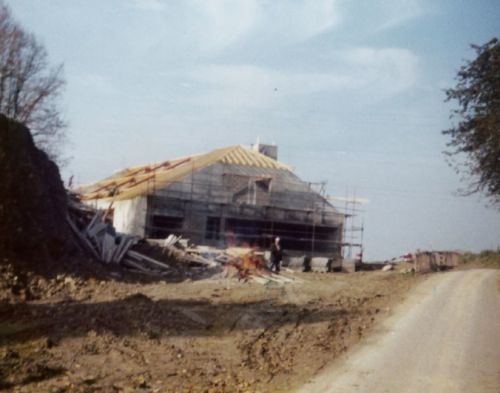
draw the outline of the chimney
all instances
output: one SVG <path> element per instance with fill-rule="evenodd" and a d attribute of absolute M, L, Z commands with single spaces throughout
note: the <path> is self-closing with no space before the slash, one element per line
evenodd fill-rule
<path fill-rule="evenodd" d="M 278 158 L 278 146 L 274 144 L 263 144 L 258 141 L 257 143 L 253 144 L 252 145 L 252 149 L 262 154 L 275 160 L 279 159 Z"/>

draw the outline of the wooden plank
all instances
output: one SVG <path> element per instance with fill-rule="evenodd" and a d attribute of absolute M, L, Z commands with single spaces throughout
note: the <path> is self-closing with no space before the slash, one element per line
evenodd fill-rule
<path fill-rule="evenodd" d="M 254 276 L 253 275 L 249 277 L 254 281 L 260 284 L 266 284 L 270 281 L 264 277 Z"/>
<path fill-rule="evenodd" d="M 112 261 L 119 264 L 127 252 L 134 243 L 136 238 L 127 236 L 127 237 L 122 238 L 122 242 L 124 243 L 120 249 L 118 253 L 115 253 L 116 255 Z"/>
<path fill-rule="evenodd" d="M 199 246 L 195 248 L 188 248 L 184 251 L 188 253 L 199 254 L 209 254 L 220 255 L 224 253 L 224 252 L 225 251 L 217 249 L 208 247 L 201 246 Z"/>
<path fill-rule="evenodd" d="M 86 229 L 87 232 L 96 224 L 100 217 L 101 213 L 100 211 L 97 211 L 92 219 L 88 225 Z"/>
<path fill-rule="evenodd" d="M 272 273 L 271 272 L 271 277 L 272 277 L 279 280 L 283 282 L 294 282 L 295 280 L 295 279 L 287 277 L 281 274 L 279 275 Z"/>
<path fill-rule="evenodd" d="M 119 263 L 132 244 L 133 240 L 133 238 L 129 236 L 124 235 L 120 235 L 119 237 L 120 241 L 119 243 L 115 249 L 111 261 L 114 263 Z"/>
<path fill-rule="evenodd" d="M 107 263 L 111 262 L 111 258 L 116 247 L 115 241 L 115 237 L 109 233 L 105 233 L 103 239 L 103 245 L 101 253 L 103 261 L 107 262 Z"/>
<path fill-rule="evenodd" d="M 190 263 L 196 263 L 208 266 L 215 266 L 217 263 L 211 260 L 209 260 L 199 255 L 188 254 L 184 254 L 181 258 L 182 263 L 183 262 Z"/>
<path fill-rule="evenodd" d="M 174 246 L 176 242 L 182 238 L 180 236 L 176 236 L 172 234 L 170 234 L 165 240 L 163 246 L 164 248 L 168 248 L 169 247 Z"/>
<path fill-rule="evenodd" d="M 271 281 L 282 284 L 289 282 L 293 282 L 293 280 L 281 276 L 281 275 L 272 274 L 266 275 L 261 273 L 257 273 L 253 275 L 263 278 L 264 278 Z"/>
<path fill-rule="evenodd" d="M 89 237 L 98 237 L 101 233 L 105 231 L 108 226 L 109 225 L 101 222 L 98 222 L 95 224 L 89 229 L 86 232 Z"/>
<path fill-rule="evenodd" d="M 118 263 L 117 260 L 118 257 L 124 248 L 127 240 L 127 238 L 123 237 L 119 237 L 120 240 L 118 244 L 116 244 L 116 239 L 118 239 L 118 237 L 115 237 L 115 242 L 116 246 L 111 257 L 111 262 L 116 263 Z"/>
<path fill-rule="evenodd" d="M 189 240 L 187 239 L 177 239 L 179 240 L 175 243 L 178 243 L 181 249 L 186 249 L 188 248 L 188 244 Z"/>
<path fill-rule="evenodd" d="M 104 223 L 107 217 L 110 213 L 112 209 L 114 202 L 115 201 L 111 201 L 107 209 L 104 213 L 103 218 L 102 216 L 102 220 Z"/>
<path fill-rule="evenodd" d="M 100 232 L 102 233 L 97 236 L 93 237 L 86 237 L 90 240 L 88 241 L 93 241 L 93 245 L 94 244 L 96 249 L 99 254 L 102 253 L 104 237 L 105 232 Z"/>
<path fill-rule="evenodd" d="M 234 261 L 235 258 L 227 255 L 226 254 L 222 254 L 218 256 L 214 259 L 217 262 L 227 264 L 225 263 L 229 263 L 233 261 Z"/>
<path fill-rule="evenodd" d="M 125 254 L 131 256 L 137 259 L 149 262 L 150 263 L 163 268 L 163 269 L 167 269 L 170 270 L 171 268 L 170 266 L 154 259 L 146 256 L 135 251 L 131 250 L 130 250 Z"/>
<path fill-rule="evenodd" d="M 122 261 L 124 265 L 132 267 L 145 273 L 153 273 L 152 270 L 145 268 L 138 263 L 126 258 L 122 260 Z"/>
<path fill-rule="evenodd" d="M 66 218 L 71 228 L 75 234 L 92 254 L 97 260 L 100 260 L 99 254 L 97 252 L 94 247 L 86 237 L 82 234 L 73 221 L 70 217 L 71 216 L 67 215 Z"/>

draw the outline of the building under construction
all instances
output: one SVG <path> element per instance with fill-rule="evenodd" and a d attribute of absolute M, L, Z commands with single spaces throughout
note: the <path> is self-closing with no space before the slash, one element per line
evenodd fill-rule
<path fill-rule="evenodd" d="M 243 244 L 268 249 L 274 237 L 279 236 L 285 249 L 294 254 L 317 256 L 340 257 L 342 251 L 344 215 L 329 203 L 323 191 L 315 189 L 314 184 L 302 181 L 290 167 L 277 161 L 277 146 L 257 144 L 249 148 L 239 145 L 222 148 L 206 153 L 123 170 L 110 177 L 79 189 L 86 202 L 109 211 L 117 231 L 147 238 L 164 238 L 171 234 L 182 235 L 197 244 L 218 247 L 224 247 Z"/>

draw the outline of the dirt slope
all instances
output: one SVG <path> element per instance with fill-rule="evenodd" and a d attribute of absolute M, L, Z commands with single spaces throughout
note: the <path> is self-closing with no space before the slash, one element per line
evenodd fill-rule
<path fill-rule="evenodd" d="M 56 164 L 49 159 L 47 155 L 36 147 L 29 130 L 21 124 L 10 119 L 0 114 L 0 264 L 7 264 L 9 256 L 16 256 L 15 261 L 31 262 L 32 268 L 41 267 L 52 259 L 56 259 L 73 250 L 71 231 L 66 221 L 67 207 L 66 193 Z"/>
<path fill-rule="evenodd" d="M 483 269 L 460 271 L 434 275 L 413 292 L 410 298 L 398 308 L 396 314 L 385 322 L 377 334 L 369 338 L 357 351 L 329 369 L 298 391 L 304 393 L 336 393 L 365 392 L 369 393 L 466 392 L 486 392 L 497 393 L 500 389 L 500 271 Z"/>
<path fill-rule="evenodd" d="M 263 392 L 287 392 L 306 381 L 367 334 L 377 321 L 383 319 L 391 309 L 422 277 L 406 276 L 396 272 L 369 272 L 353 274 L 287 274 L 297 278 L 297 283 L 282 285 L 263 285 L 226 279 L 206 280 L 173 284 L 160 281 L 147 284 L 109 280 L 102 281 L 62 276 L 50 281 L 43 279 L 37 285 L 39 296 L 36 300 L 17 303 L 0 302 L 0 387 L 8 391 L 43 392 Z"/>

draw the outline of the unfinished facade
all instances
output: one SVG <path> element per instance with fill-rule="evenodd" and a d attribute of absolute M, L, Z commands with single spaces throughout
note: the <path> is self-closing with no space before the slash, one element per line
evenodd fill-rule
<path fill-rule="evenodd" d="M 115 228 L 121 232 L 148 238 L 164 238 L 173 233 L 184 236 L 197 244 L 221 247 L 243 244 L 267 249 L 275 236 L 280 236 L 285 250 L 304 255 L 340 256 L 341 252 L 344 216 L 329 203 L 325 196 L 313 190 L 312 185 L 303 181 L 295 175 L 290 167 L 277 161 L 277 147 L 268 145 L 255 145 L 250 148 L 238 145 L 219 149 L 207 153 L 124 170 L 108 178 L 80 189 L 86 202 L 111 211 Z"/>

